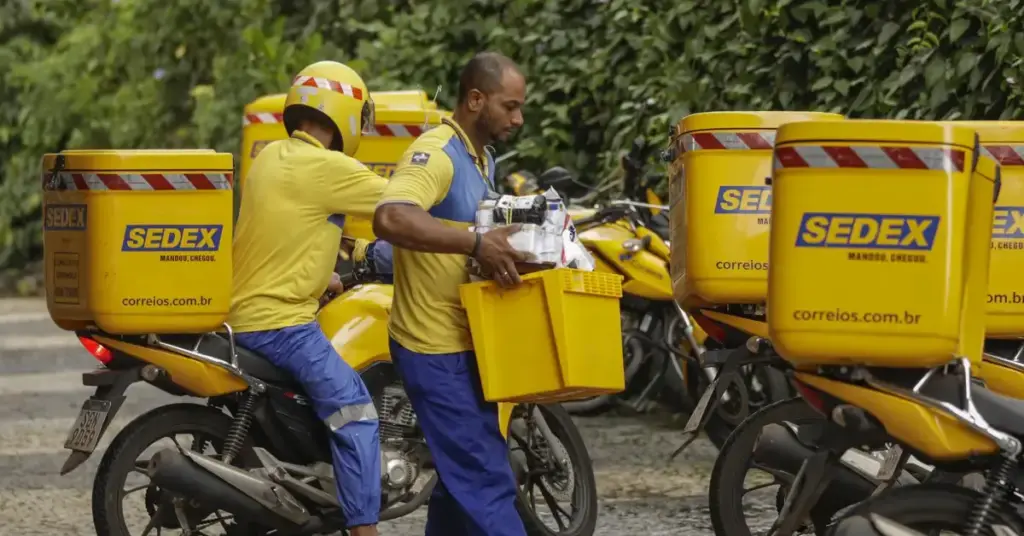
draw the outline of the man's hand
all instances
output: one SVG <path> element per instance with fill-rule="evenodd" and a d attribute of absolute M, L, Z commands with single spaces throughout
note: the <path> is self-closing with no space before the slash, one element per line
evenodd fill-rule
<path fill-rule="evenodd" d="M 521 224 L 514 224 L 508 226 L 496 228 L 481 235 L 481 242 L 475 257 L 485 270 L 490 272 L 496 281 L 505 288 L 519 284 L 521 280 L 514 263 L 527 261 L 527 255 L 513 248 L 507 239 L 510 235 L 520 230 Z"/>
<path fill-rule="evenodd" d="M 332 299 L 344 290 L 339 274 L 334 272 L 326 290 L 320 298 L 319 303 L 320 307 L 324 307 Z"/>
<path fill-rule="evenodd" d="M 329 283 L 326 291 L 336 294 L 340 294 L 344 289 L 340 276 L 337 272 L 333 272 Z"/>

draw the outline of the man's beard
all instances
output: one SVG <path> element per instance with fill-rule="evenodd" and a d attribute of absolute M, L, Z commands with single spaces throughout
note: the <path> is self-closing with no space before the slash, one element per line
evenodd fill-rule
<path fill-rule="evenodd" d="M 475 122 L 474 127 L 478 135 L 482 136 L 486 139 L 480 140 L 485 144 L 491 143 L 495 140 L 499 139 L 500 132 L 496 132 L 492 124 L 492 119 L 486 107 L 480 112 L 480 113 Z"/>

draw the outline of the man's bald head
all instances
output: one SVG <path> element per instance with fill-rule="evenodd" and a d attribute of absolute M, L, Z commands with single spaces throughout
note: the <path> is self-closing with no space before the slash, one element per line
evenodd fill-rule
<path fill-rule="evenodd" d="M 493 94 L 501 88 L 504 76 L 507 70 L 517 75 L 522 76 L 521 72 L 517 64 L 509 58 L 499 53 L 493 52 L 483 52 L 474 56 L 464 67 L 460 75 L 457 103 L 462 104 L 466 101 L 471 90 L 475 89 L 486 95 Z"/>
<path fill-rule="evenodd" d="M 465 129 L 469 124 L 475 139 L 481 144 L 486 144 L 496 140 L 506 140 L 512 132 L 523 124 L 522 108 L 526 97 L 526 86 L 525 79 L 518 66 L 506 56 L 492 52 L 484 52 L 473 57 L 463 69 L 460 77 L 456 118 Z"/>

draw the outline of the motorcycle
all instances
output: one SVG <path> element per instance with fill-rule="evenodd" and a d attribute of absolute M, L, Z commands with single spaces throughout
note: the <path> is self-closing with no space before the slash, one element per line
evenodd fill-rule
<path fill-rule="evenodd" d="M 957 354 L 970 351 L 990 320 L 979 321 L 980 307 L 964 316 L 972 321 L 969 346 L 953 355 L 918 365 L 867 361 L 858 365 L 852 360 L 827 363 L 796 360 L 791 366 L 777 354 L 772 343 L 758 336 L 748 342 L 749 350 L 785 369 L 801 397 L 758 411 L 736 429 L 721 451 L 712 474 L 710 502 L 713 523 L 719 536 L 750 534 L 748 527 L 731 522 L 744 516 L 738 495 L 745 492 L 745 473 L 752 460 L 784 483 L 775 503 L 780 516 L 770 532 L 784 536 L 812 524 L 816 534 L 899 534 L 893 527 L 930 533 L 945 530 L 967 535 L 1020 533 L 1024 525 L 1020 487 L 1024 478 L 1019 466 L 1024 417 L 1024 345 L 1017 336 L 998 330 L 994 332 L 1010 339 L 985 339 L 980 356 L 962 357 Z M 973 201 L 997 203 L 1007 183 L 1001 181 L 999 170 L 991 161 L 974 158 L 975 170 L 992 179 L 992 189 Z M 857 463 L 846 456 L 853 451 L 885 453 Z M 984 239 L 984 249 L 998 249 L 994 235 Z M 838 199 L 846 192 L 832 192 Z M 988 169 L 980 172 L 982 160 Z M 1020 262 L 1012 257 L 1002 262 Z M 976 261 L 979 250 L 969 257 Z"/>
<path fill-rule="evenodd" d="M 743 422 L 721 449 L 712 472 L 709 493 L 712 523 L 718 536 L 748 534 L 739 495 L 751 460 L 782 481 L 776 504 L 779 515 L 775 535 L 791 534 L 810 523 L 817 534 L 873 534 L 856 531 L 874 525 L 877 534 L 902 534 L 886 522 L 906 526 L 899 530 L 962 530 L 967 526 L 1005 525 L 1019 531 L 1021 526 L 1006 505 L 1024 506 L 1021 494 L 1004 487 L 1024 484 L 1011 447 L 1024 436 L 1019 423 L 1024 414 L 1021 387 L 1024 383 L 1024 345 L 1016 341 L 988 340 L 980 368 L 960 361 L 957 370 L 932 369 L 924 375 L 911 370 L 859 369 L 836 375 L 835 371 L 816 373 L 789 371 L 801 396 L 767 407 Z M 984 480 L 984 484 L 971 483 L 971 478 Z M 880 526 L 873 517 L 886 518 Z"/>
<path fill-rule="evenodd" d="M 159 407 L 139 416 L 116 435 L 103 457 L 93 485 L 93 515 L 98 536 L 128 536 L 122 503 L 125 481 L 132 472 L 149 477 L 149 483 L 131 489 L 144 492 L 145 508 L 150 517 L 145 534 L 156 528 L 181 529 L 184 535 L 202 534 L 202 529 L 220 523 L 228 536 L 325 534 L 342 531 L 326 426 L 316 417 L 306 396 L 292 378 L 259 355 L 237 345 L 229 324 L 222 331 L 195 335 L 120 336 L 93 330 L 76 333 L 83 345 L 103 366 L 83 375 L 83 384 L 97 389 L 86 402 L 64 445 L 72 451 L 61 472 L 69 473 L 88 459 L 124 401 L 128 387 L 143 380 L 172 395 L 205 398 L 208 404 L 178 403 Z M 346 290 L 323 305 L 316 316 L 321 327 L 347 362 L 359 372 L 371 394 L 379 416 L 382 471 L 381 521 L 403 517 L 426 503 L 437 481 L 430 453 L 388 351 L 387 325 L 393 287 L 375 281 L 370 263 L 357 263 L 356 269 L 341 278 Z M 583 441 L 569 414 L 558 405 L 500 404 L 501 425 L 509 443 L 510 460 L 520 486 L 516 505 L 531 536 L 586 536 L 594 533 L 597 514 L 597 494 L 592 464 Z M 190 445 L 179 441 L 141 461 L 138 457 L 160 437 L 193 434 Z M 541 494 L 559 528 L 548 528 L 535 503 Z M 559 506 L 559 501 L 571 501 L 572 507 Z"/>

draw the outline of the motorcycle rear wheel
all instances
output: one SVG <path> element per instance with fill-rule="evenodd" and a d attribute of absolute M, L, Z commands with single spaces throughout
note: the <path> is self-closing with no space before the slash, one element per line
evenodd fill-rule
<path fill-rule="evenodd" d="M 745 376 L 739 378 L 745 384 L 728 386 L 729 392 L 735 397 L 740 395 L 738 389 L 742 388 L 745 393 L 745 407 L 740 409 L 739 415 L 734 415 L 732 419 L 726 419 L 723 415 L 724 410 L 721 406 L 714 408 L 703 429 L 708 438 L 720 451 L 730 435 L 736 428 L 742 420 L 768 405 L 788 399 L 794 395 L 793 390 L 785 376 L 780 370 L 766 365 L 756 365 L 751 372 L 757 376 L 762 388 L 761 392 L 763 400 L 751 401 L 750 378 Z M 688 368 L 686 394 L 678 394 L 678 399 L 692 401 L 685 411 L 690 413 L 703 393 L 711 385 L 704 372 L 693 362 L 685 362 Z M 668 385 L 670 390 L 676 390 L 671 381 Z M 679 378 L 677 374 L 672 373 L 670 377 Z M 677 379 L 677 383 L 682 384 L 682 379 Z"/>
<path fill-rule="evenodd" d="M 123 500 L 126 494 L 124 488 L 129 475 L 134 472 L 139 472 L 138 459 L 147 449 L 162 438 L 188 434 L 204 438 L 219 453 L 233 420 L 227 414 L 211 408 L 188 403 L 178 403 L 156 408 L 140 416 L 126 426 L 113 440 L 103 456 L 94 480 L 92 499 L 93 518 L 97 536 L 134 536 L 127 526 Z M 148 512 L 152 522 L 155 517 L 164 528 L 178 523 L 173 511 L 166 507 L 160 508 L 163 502 L 159 488 L 150 483 L 145 491 L 147 511 L 152 506 L 160 509 Z M 250 446 L 245 445 L 234 464 L 242 467 L 258 465 L 258 461 Z M 254 531 L 252 527 L 235 525 L 231 528 L 238 534 L 254 535 L 263 533 Z M 180 445 L 191 450 L 195 445 Z"/>
<path fill-rule="evenodd" d="M 951 484 L 924 484 L 893 488 L 853 507 L 837 523 L 831 536 L 874 536 L 857 527 L 856 518 L 866 518 L 870 514 L 876 514 L 911 529 L 928 534 L 938 531 L 953 531 L 959 534 L 964 534 L 973 509 L 982 498 L 981 494 L 974 490 Z M 1004 505 L 994 509 L 990 518 L 994 525 L 1004 525 L 1018 534 L 1024 533 L 1024 522 L 1018 514 Z M 992 535 L 991 525 L 982 529 L 982 534 Z"/>

